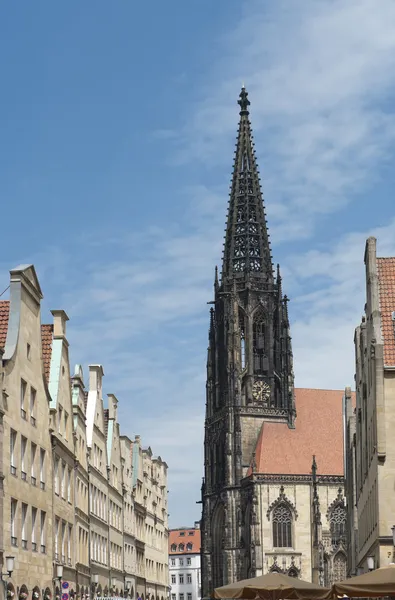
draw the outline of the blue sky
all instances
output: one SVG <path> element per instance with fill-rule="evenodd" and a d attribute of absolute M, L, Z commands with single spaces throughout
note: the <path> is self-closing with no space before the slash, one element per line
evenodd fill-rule
<path fill-rule="evenodd" d="M 200 516 L 199 494 L 201 478 L 208 310 L 215 264 L 219 264 L 238 117 L 237 97 L 243 80 L 250 94 L 252 120 L 275 261 L 281 262 L 285 292 L 289 295 L 297 386 L 342 388 L 353 383 L 353 332 L 364 306 L 364 243 L 369 234 L 377 235 L 380 255 L 395 254 L 395 223 L 393 205 L 395 142 L 394 102 L 395 78 L 395 4 L 390 0 L 365 0 L 236 1 L 212 0 L 137 3 L 124 0 L 56 3 L 42 0 L 34 3 L 6 2 L 0 8 L 1 93 L 0 98 L 0 185 L 2 212 L 1 290 L 7 286 L 9 269 L 22 262 L 34 262 L 44 291 L 43 322 L 50 322 L 49 309 L 64 308 L 70 317 L 68 332 L 73 363 L 103 363 L 105 391 L 119 397 L 122 432 L 131 436 L 137 434 L 169 463 L 170 525 L 190 524 Z"/>

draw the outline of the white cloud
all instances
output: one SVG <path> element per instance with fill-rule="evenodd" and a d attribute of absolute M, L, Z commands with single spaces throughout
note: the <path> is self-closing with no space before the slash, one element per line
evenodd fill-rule
<path fill-rule="evenodd" d="M 244 16 L 236 30 L 228 33 L 222 41 L 223 56 L 215 63 L 202 99 L 192 115 L 187 115 L 187 124 L 182 134 L 182 150 L 180 160 L 199 160 L 208 165 L 216 165 L 223 160 L 229 165 L 229 152 L 225 149 L 234 135 L 236 115 L 235 96 L 244 77 L 252 101 L 251 114 L 264 181 L 264 189 L 273 238 L 278 242 L 313 235 L 315 221 L 324 214 L 336 211 L 373 183 L 377 165 L 388 158 L 388 152 L 395 138 L 394 121 L 385 102 L 386 94 L 393 94 L 395 78 L 395 5 L 391 0 L 380 2 L 380 11 L 375 0 L 325 1 L 307 0 L 291 3 L 286 0 L 280 0 L 274 4 L 252 1 L 244 4 Z"/>

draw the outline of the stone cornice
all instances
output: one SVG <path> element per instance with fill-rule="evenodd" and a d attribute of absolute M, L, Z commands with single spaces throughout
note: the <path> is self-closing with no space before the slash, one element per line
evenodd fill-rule
<path fill-rule="evenodd" d="M 312 478 L 310 474 L 303 475 L 301 474 L 296 475 L 291 474 L 287 475 L 281 474 L 258 474 L 256 473 L 243 480 L 243 486 L 247 486 L 252 483 L 270 483 L 311 484 Z M 336 485 L 344 483 L 344 477 L 340 475 L 319 475 L 317 478 L 317 484 L 331 484 Z"/>

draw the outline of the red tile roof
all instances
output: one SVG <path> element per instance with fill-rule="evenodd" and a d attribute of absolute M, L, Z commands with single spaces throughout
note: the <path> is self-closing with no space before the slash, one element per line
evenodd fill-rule
<path fill-rule="evenodd" d="M 41 327 L 42 351 L 45 379 L 46 377 L 47 382 L 49 381 L 50 369 L 51 356 L 52 352 L 53 328 L 53 324 L 42 324 Z"/>
<path fill-rule="evenodd" d="M 377 258 L 377 264 L 379 284 L 379 295 L 381 318 L 381 324 L 384 347 L 384 364 L 388 366 L 395 366 L 395 344 L 394 323 L 392 319 L 392 312 L 395 311 L 395 258 Z"/>
<path fill-rule="evenodd" d="M 256 447 L 256 472 L 262 474 L 272 474 L 307 475 L 311 473 L 312 457 L 316 456 L 318 474 L 325 475 L 344 475 L 343 454 L 343 420 L 342 399 L 345 391 L 339 390 L 321 390 L 300 388 L 295 390 L 295 399 L 297 414 L 295 429 L 290 429 L 287 424 L 270 422 L 263 423 Z"/>
<path fill-rule="evenodd" d="M 8 327 L 9 313 L 9 309 L 10 303 L 8 300 L 0 301 L 0 348 L 4 349 L 6 341 Z"/>
<path fill-rule="evenodd" d="M 200 552 L 201 540 L 201 534 L 200 529 L 191 528 L 193 529 L 178 529 L 169 531 L 169 554 L 175 555 L 176 554 L 186 554 L 190 553 L 192 554 Z M 192 544 L 192 548 L 188 548 L 188 544 Z M 184 548 L 181 548 L 183 544 Z M 173 549 L 175 545 L 176 549 Z"/>

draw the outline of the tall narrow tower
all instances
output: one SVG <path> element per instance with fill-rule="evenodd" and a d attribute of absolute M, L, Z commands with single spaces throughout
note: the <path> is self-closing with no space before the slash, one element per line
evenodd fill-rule
<path fill-rule="evenodd" d="M 254 574 L 245 559 L 245 548 L 247 543 L 242 534 L 241 484 L 249 468 L 253 468 L 255 445 L 264 420 L 273 420 L 294 426 L 295 413 L 292 354 L 286 297 L 282 295 L 280 269 L 274 275 L 268 232 L 250 123 L 248 94 L 243 86 L 239 98 L 240 118 L 228 211 L 221 279 L 216 269 L 214 288 L 215 299 L 210 314 L 209 341 L 207 363 L 207 388 L 204 449 L 205 453 L 205 475 L 202 488 L 202 592 L 204 597 L 209 596 L 213 588 Z"/>

